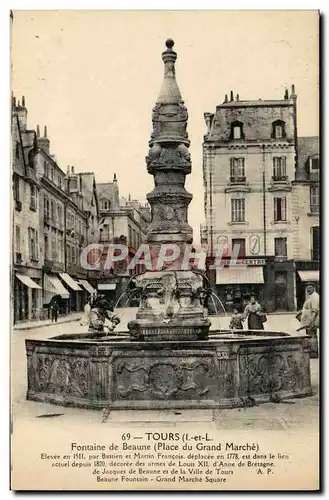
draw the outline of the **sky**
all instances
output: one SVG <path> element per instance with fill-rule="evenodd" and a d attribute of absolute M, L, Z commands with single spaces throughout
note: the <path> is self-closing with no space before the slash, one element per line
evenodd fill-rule
<path fill-rule="evenodd" d="M 97 182 L 111 182 L 116 172 L 121 195 L 146 201 L 146 193 L 153 189 L 153 177 L 147 173 L 145 161 L 152 127 L 151 115 L 163 78 L 163 64 L 161 56 L 167 38 L 173 38 L 178 56 L 176 64 L 176 79 L 189 113 L 188 131 L 191 144 L 192 172 L 187 178 L 186 189 L 194 195 L 189 208 L 189 223 L 193 226 L 195 243 L 199 241 L 199 226 L 204 220 L 203 206 L 202 141 L 206 129 L 203 116 L 204 112 L 213 112 L 231 90 L 243 100 L 254 99 L 282 99 L 285 88 L 295 84 L 297 96 L 298 136 L 318 135 L 318 16 L 316 11 L 46 11 L 14 11 L 11 45 L 12 77 L 12 89 L 18 100 L 24 94 L 28 113 L 28 127 L 34 129 L 38 123 L 41 130 L 47 125 L 50 148 L 62 170 L 66 171 L 67 165 L 74 165 L 77 171 L 91 171 L 95 173 Z"/>

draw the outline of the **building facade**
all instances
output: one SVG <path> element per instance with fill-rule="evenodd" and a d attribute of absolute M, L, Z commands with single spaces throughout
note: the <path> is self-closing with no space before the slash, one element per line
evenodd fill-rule
<path fill-rule="evenodd" d="M 202 228 L 201 239 L 208 247 L 208 272 L 211 282 L 221 300 L 228 309 L 235 306 L 242 309 L 250 293 L 255 293 L 268 311 L 281 310 L 295 310 L 297 306 L 296 295 L 296 241 L 304 231 L 297 222 L 298 215 L 296 201 L 299 190 L 310 191 L 310 182 L 306 188 L 298 176 L 297 139 L 297 98 L 293 85 L 290 94 L 287 89 L 282 100 L 263 100 L 245 101 L 233 96 L 233 91 L 216 109 L 216 113 L 204 113 L 207 130 L 203 145 L 203 171 L 205 195 L 204 206 L 206 222 Z M 209 268 L 220 246 L 224 264 L 215 270 Z M 226 259 L 228 264 L 233 253 L 244 268 L 225 265 Z"/>
<path fill-rule="evenodd" d="M 12 288 L 13 322 L 36 319 L 41 316 L 42 306 L 42 264 L 40 258 L 40 237 L 39 218 L 40 208 L 39 204 L 40 196 L 40 184 L 34 157 L 37 147 L 36 131 L 27 129 L 27 110 L 24 97 L 16 103 L 16 98 L 12 97 L 12 104 L 11 128 L 12 134 L 12 184 L 13 194 L 11 215 L 12 219 Z"/>
<path fill-rule="evenodd" d="M 99 213 L 95 177 L 93 173 L 76 173 L 71 166 L 65 174 L 50 151 L 50 143 L 45 126 L 42 137 L 38 125 L 36 131 L 27 129 L 27 111 L 24 97 L 20 103 L 13 96 L 12 103 L 12 183 L 13 193 L 12 216 L 12 249 L 13 263 L 12 267 L 13 313 L 13 322 L 48 318 L 50 307 L 55 300 L 61 314 L 82 310 L 85 302 L 89 297 L 96 294 L 96 290 L 88 281 L 88 273 L 80 258 L 82 251 L 88 244 L 99 241 Z"/>
<path fill-rule="evenodd" d="M 296 271 L 296 285 L 297 305 L 298 309 L 301 308 L 305 298 L 305 283 L 308 281 L 314 281 L 319 289 L 320 247 L 320 160 L 319 137 L 298 137 L 297 150 L 297 166 L 295 180 L 293 183 L 293 211 L 294 215 L 293 222 L 293 257 L 295 261 Z"/>
<path fill-rule="evenodd" d="M 103 246 L 102 264 L 98 276 L 98 291 L 107 296 L 113 303 L 117 303 L 126 290 L 131 277 L 142 270 L 141 265 L 137 265 L 133 270 L 128 269 L 129 262 L 134 256 L 141 243 L 143 242 L 146 234 L 146 229 L 150 220 L 150 210 L 147 204 L 142 204 L 137 201 L 120 197 L 117 177 L 114 173 L 113 183 L 97 183 L 97 194 L 99 203 L 100 217 L 100 236 L 99 241 Z M 122 261 L 114 263 L 111 269 L 105 269 L 103 264 L 105 264 L 108 253 L 109 245 L 112 244 L 122 244 L 128 248 L 128 253 L 125 259 Z M 118 303 L 120 306 L 125 304 L 124 300 Z"/>

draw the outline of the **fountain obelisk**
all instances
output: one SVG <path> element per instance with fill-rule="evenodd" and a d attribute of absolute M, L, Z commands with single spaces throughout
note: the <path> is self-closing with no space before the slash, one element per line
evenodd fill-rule
<path fill-rule="evenodd" d="M 210 322 L 204 315 L 204 311 L 200 298 L 203 282 L 202 277 L 188 268 L 186 257 L 188 257 L 192 240 L 192 230 L 187 221 L 188 206 L 193 196 L 185 190 L 185 178 L 191 171 L 191 161 L 188 148 L 190 144 L 186 130 L 187 126 L 188 114 L 175 78 L 175 62 L 178 56 L 173 49 L 174 41 L 169 38 L 166 42 L 166 50 L 161 54 L 164 65 L 164 78 L 158 98 L 152 114 L 153 129 L 149 144 L 150 148 L 146 161 L 148 172 L 154 176 L 154 190 L 146 196 L 151 206 L 151 221 L 146 238 L 152 258 L 152 269 L 137 278 L 136 285 L 141 291 L 140 306 L 135 320 L 128 325 L 131 338 L 135 340 L 195 340 L 208 338 Z M 168 264 L 163 257 L 174 251 L 177 255 L 176 259 Z"/>

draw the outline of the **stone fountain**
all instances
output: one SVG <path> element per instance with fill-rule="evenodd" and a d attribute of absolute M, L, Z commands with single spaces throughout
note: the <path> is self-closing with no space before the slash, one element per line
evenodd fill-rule
<path fill-rule="evenodd" d="M 182 263 L 182 257 L 192 244 L 192 228 L 188 225 L 187 212 L 192 196 L 185 190 L 185 178 L 191 171 L 188 136 L 186 131 L 188 114 L 175 79 L 175 62 L 177 58 L 172 39 L 167 41 L 162 57 L 165 69 L 163 83 L 152 115 L 153 129 L 146 160 L 148 172 L 154 176 L 155 187 L 147 197 L 152 209 L 152 217 L 146 239 L 152 258 L 152 268 L 136 278 L 136 285 L 140 292 L 140 304 L 135 320 L 128 324 L 128 332 L 100 337 L 94 334 L 62 335 L 45 340 L 26 340 L 28 384 L 27 399 L 97 409 L 110 408 L 226 408 L 252 405 L 256 403 L 311 395 L 309 339 L 301 335 L 293 336 L 278 332 L 245 332 L 213 331 L 209 334 L 210 321 L 205 315 L 203 281 L 202 275 Z M 174 245 L 180 247 L 180 254 L 174 262 L 159 264 L 160 253 Z"/>

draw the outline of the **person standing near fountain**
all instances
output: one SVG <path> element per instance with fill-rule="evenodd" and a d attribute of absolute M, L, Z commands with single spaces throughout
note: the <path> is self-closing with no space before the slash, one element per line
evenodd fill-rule
<path fill-rule="evenodd" d="M 310 352 L 312 358 L 318 358 L 318 348 L 317 331 L 319 327 L 319 294 L 315 291 L 315 287 L 313 283 L 307 283 L 306 288 L 307 297 L 304 303 L 303 308 L 301 314 L 300 321 L 301 325 L 298 331 L 305 329 L 307 335 L 311 337 L 311 354 Z"/>
<path fill-rule="evenodd" d="M 263 313 L 261 305 L 257 301 L 255 296 L 251 294 L 250 300 L 245 309 L 243 314 L 244 318 L 248 320 L 248 330 L 264 330 L 264 323 L 266 320 L 266 315 Z"/>

